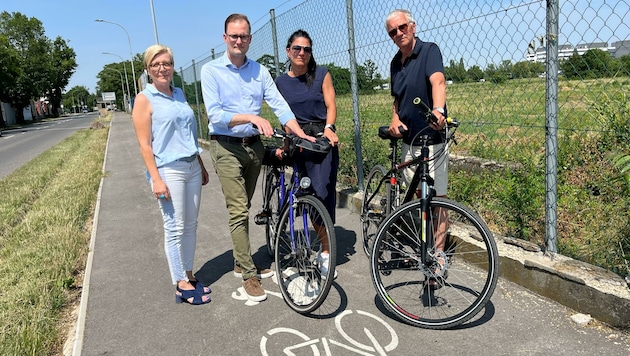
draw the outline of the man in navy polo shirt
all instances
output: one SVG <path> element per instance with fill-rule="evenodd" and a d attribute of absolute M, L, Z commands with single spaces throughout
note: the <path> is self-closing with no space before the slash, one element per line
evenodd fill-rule
<path fill-rule="evenodd" d="M 431 136 L 430 157 L 444 149 L 440 130 L 444 129 L 446 122 L 446 84 L 441 52 L 438 46 L 434 43 L 422 41 L 415 36 L 416 23 L 411 13 L 407 10 L 398 9 L 393 11 L 386 17 L 385 26 L 390 37 L 399 49 L 390 64 L 391 93 L 394 98 L 392 110 L 392 118 L 389 129 L 392 135 L 404 138 L 401 152 L 403 161 L 409 160 L 420 155 L 421 146 L 414 146 L 413 138 L 420 132 Z M 448 151 L 430 165 L 430 173 L 435 182 L 434 187 L 437 196 L 446 196 L 448 180 Z M 440 225 L 436 227 L 436 253 L 443 272 L 448 262 L 443 252 L 446 228 L 446 219 L 440 216 Z M 412 102 L 417 96 L 431 108 L 438 121 L 433 124 L 428 124 Z M 404 177 L 407 184 L 411 183 L 415 167 L 405 169 Z M 399 130 L 401 126 L 406 130 L 402 135 Z M 445 211 L 437 211 L 441 216 Z"/>

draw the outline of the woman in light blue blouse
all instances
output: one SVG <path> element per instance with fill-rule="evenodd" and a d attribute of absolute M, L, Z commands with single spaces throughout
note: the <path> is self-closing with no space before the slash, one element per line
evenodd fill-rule
<path fill-rule="evenodd" d="M 174 68 L 173 56 L 170 48 L 162 45 L 152 45 L 144 52 L 144 63 L 151 82 L 136 98 L 132 114 L 133 122 L 143 159 L 147 169 L 147 178 L 151 185 L 153 194 L 159 203 L 163 218 L 164 227 L 165 249 L 172 281 L 176 286 L 176 302 L 186 302 L 192 304 L 204 304 L 210 301 L 210 289 L 197 282 L 192 271 L 196 243 L 197 223 L 201 194 L 201 186 L 208 183 L 208 174 L 201 160 L 196 121 L 193 111 L 187 102 L 182 90 L 171 86 Z"/>

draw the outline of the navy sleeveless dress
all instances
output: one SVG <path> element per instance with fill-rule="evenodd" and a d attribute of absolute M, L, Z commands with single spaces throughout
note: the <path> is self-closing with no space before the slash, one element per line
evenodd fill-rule
<path fill-rule="evenodd" d="M 319 132 L 323 132 L 326 120 L 327 111 L 324 100 L 322 89 L 323 80 L 328 70 L 324 67 L 317 67 L 312 85 L 308 86 L 306 82 L 306 75 L 295 77 L 284 74 L 275 79 L 276 85 L 290 107 L 302 129 L 309 135 L 314 136 Z M 316 195 L 322 200 L 334 223 L 335 221 L 336 193 L 336 187 L 339 158 L 338 147 L 336 146 L 327 154 L 319 154 L 311 152 L 301 152 L 295 160 L 300 170 L 310 178 Z"/>

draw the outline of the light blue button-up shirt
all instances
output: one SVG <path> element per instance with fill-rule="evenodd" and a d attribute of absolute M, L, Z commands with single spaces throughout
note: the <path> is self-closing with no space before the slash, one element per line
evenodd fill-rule
<path fill-rule="evenodd" d="M 226 52 L 223 56 L 203 65 L 201 72 L 201 83 L 204 102 L 209 120 L 209 134 L 224 135 L 236 137 L 247 137 L 259 134 L 258 130 L 253 128 L 252 124 L 244 124 L 228 127 L 230 122 L 235 114 L 249 114 L 260 115 L 262 106 L 263 100 L 268 104 L 283 125 L 295 117 L 289 106 L 278 90 L 267 68 L 247 58 L 242 66 L 238 68 L 231 63 Z"/>
<path fill-rule="evenodd" d="M 193 112 L 180 88 L 172 88 L 173 98 L 158 91 L 152 84 L 148 84 L 141 93 L 146 96 L 150 103 L 152 108 L 151 119 L 152 146 L 157 168 L 181 158 L 191 156 L 201 152 L 198 142 L 198 134 L 196 120 Z"/>

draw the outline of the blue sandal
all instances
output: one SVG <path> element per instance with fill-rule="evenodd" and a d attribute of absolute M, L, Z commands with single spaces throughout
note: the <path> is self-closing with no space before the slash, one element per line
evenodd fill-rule
<path fill-rule="evenodd" d="M 212 292 L 210 287 L 208 286 L 204 286 L 201 282 L 197 281 L 189 281 L 195 288 L 195 290 L 203 294 L 209 294 Z"/>
<path fill-rule="evenodd" d="M 195 305 L 205 304 L 210 302 L 210 298 L 208 295 L 207 297 L 208 299 L 204 301 L 204 296 L 207 296 L 197 290 L 198 289 L 192 290 L 181 290 L 178 286 L 176 289 L 175 299 L 176 303 L 180 303 L 185 302 L 190 304 Z M 189 300 L 192 298 L 192 301 Z"/>

